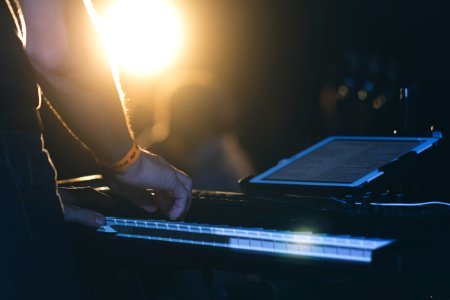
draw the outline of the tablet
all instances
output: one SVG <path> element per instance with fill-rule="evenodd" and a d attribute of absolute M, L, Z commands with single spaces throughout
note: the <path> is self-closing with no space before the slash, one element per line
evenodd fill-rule
<path fill-rule="evenodd" d="M 260 186 L 285 187 L 317 187 L 358 188 L 366 185 L 382 177 L 385 173 L 386 165 L 395 168 L 395 163 L 407 157 L 419 155 L 437 143 L 440 138 L 428 137 L 380 137 L 358 136 L 331 136 L 287 159 L 282 160 L 275 166 L 249 180 L 248 185 L 256 189 Z"/>

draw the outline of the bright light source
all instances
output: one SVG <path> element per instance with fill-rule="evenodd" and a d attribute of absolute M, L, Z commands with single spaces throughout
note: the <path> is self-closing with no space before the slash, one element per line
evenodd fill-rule
<path fill-rule="evenodd" d="M 111 60 L 121 68 L 127 71 L 132 72 L 151 74 L 156 73 L 171 64 L 175 59 L 181 48 L 183 35 L 181 18 L 170 0 L 116 0 L 105 12 L 100 14 L 100 23 L 102 35 Z"/>

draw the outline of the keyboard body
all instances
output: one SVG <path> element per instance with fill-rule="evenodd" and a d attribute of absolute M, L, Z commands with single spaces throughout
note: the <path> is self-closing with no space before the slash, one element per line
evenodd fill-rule
<path fill-rule="evenodd" d="M 445 207 L 392 208 L 368 207 L 357 203 L 341 202 L 331 198 L 284 195 L 256 195 L 211 191 L 194 191 L 191 209 L 183 222 L 169 222 L 165 216 L 158 213 L 150 214 L 141 210 L 119 196 L 110 193 L 114 208 L 104 212 L 109 215 L 108 226 L 97 231 L 88 230 L 81 234 L 83 247 L 88 247 L 90 252 L 120 260 L 135 260 L 136 262 L 177 266 L 198 266 L 273 273 L 299 274 L 306 271 L 323 273 L 323 268 L 330 272 L 354 272 L 371 276 L 375 274 L 409 274 L 435 272 L 441 273 L 450 263 L 445 254 L 450 248 L 446 239 L 450 237 L 449 209 Z M 361 244 L 356 249 L 351 243 Z M 309 243 L 304 243 L 304 239 L 309 239 Z"/>

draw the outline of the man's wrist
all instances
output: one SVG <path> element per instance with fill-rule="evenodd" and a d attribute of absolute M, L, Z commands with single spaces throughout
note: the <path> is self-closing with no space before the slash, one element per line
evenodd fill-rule
<path fill-rule="evenodd" d="M 139 158 L 141 154 L 141 152 L 140 148 L 137 143 L 133 141 L 133 143 L 130 149 L 122 158 L 118 160 L 113 162 L 109 162 L 101 161 L 102 166 L 103 165 L 112 171 L 116 172 L 117 173 L 122 173 L 126 171 L 129 167 L 136 163 Z"/>

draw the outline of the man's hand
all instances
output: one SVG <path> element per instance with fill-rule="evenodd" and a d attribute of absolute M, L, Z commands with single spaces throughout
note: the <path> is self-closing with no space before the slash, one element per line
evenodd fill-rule
<path fill-rule="evenodd" d="M 98 192 L 91 188 L 59 188 L 58 192 L 63 203 L 64 211 L 64 217 L 67 222 L 73 222 L 92 227 L 98 227 L 104 225 L 106 221 L 103 215 L 95 211 L 85 208 L 79 207 L 84 204 L 91 202 L 105 202 L 109 200 L 108 196 L 99 192 Z"/>
<path fill-rule="evenodd" d="M 123 172 L 112 173 L 108 171 L 105 176 L 111 189 L 129 199 L 146 211 L 153 212 L 159 208 L 164 213 L 172 220 L 182 218 L 187 212 L 190 206 L 191 198 L 192 181 L 185 173 L 172 166 L 161 157 L 141 149 L 141 154 L 137 161 L 129 167 Z M 151 189 L 156 197 L 156 202 L 154 196 L 149 193 L 148 189 Z"/>

